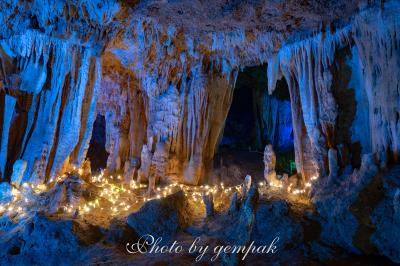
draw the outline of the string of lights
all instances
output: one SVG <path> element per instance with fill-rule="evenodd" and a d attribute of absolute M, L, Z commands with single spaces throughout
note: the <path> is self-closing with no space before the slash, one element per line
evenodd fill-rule
<path fill-rule="evenodd" d="M 224 195 L 228 196 L 236 191 L 240 195 L 243 190 L 243 185 L 227 186 L 223 183 L 216 185 L 211 185 L 191 186 L 182 184 L 174 183 L 163 186 L 158 186 L 153 190 L 149 191 L 148 186 L 137 182 L 133 180 L 128 184 L 124 183 L 120 175 L 116 176 L 107 176 L 102 172 L 98 175 L 90 176 L 90 184 L 97 189 L 98 193 L 90 200 L 84 200 L 78 204 L 67 203 L 59 207 L 57 211 L 66 214 L 75 215 L 86 215 L 98 211 L 108 211 L 113 216 L 122 215 L 132 211 L 138 208 L 143 204 L 152 200 L 159 200 L 168 196 L 180 190 L 182 190 L 187 198 L 197 202 L 203 202 L 203 196 L 212 194 L 213 196 Z M 0 204 L 0 214 L 6 213 L 11 216 L 24 217 L 28 209 L 31 210 L 40 209 L 36 201 L 46 196 L 55 186 L 60 185 L 67 179 L 68 175 L 63 175 L 51 180 L 48 184 L 32 184 L 24 183 L 20 189 L 13 187 L 11 192 L 13 197 L 12 201 L 5 204 Z M 258 183 L 259 190 L 261 194 L 265 193 L 268 188 L 284 192 L 285 191 L 294 195 L 301 195 L 311 190 L 312 183 L 319 178 L 313 176 L 303 189 L 295 188 L 291 184 L 285 188 L 282 182 L 268 184 L 264 181 Z M 81 175 L 82 169 L 75 169 L 73 170 Z"/>

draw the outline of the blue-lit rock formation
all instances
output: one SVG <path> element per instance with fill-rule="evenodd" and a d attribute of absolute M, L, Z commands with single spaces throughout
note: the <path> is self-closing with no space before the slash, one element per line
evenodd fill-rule
<path fill-rule="evenodd" d="M 283 76 L 289 85 L 297 169 L 304 178 L 327 173 L 327 149 L 339 144 L 335 139 L 337 127 L 338 105 L 332 84 L 343 73 L 333 71 L 337 49 L 351 47 L 351 73 L 357 103 L 356 114 L 349 142 L 358 141 L 362 144 L 362 153 L 376 153 L 383 163 L 398 153 L 398 104 L 395 100 L 381 109 L 379 99 L 396 98 L 398 79 L 396 63 L 398 59 L 397 47 L 398 5 L 389 1 L 382 9 L 378 7 L 365 8 L 349 20 L 348 24 L 334 30 L 328 28 L 307 38 L 303 34 L 280 34 L 274 31 L 249 30 L 239 27 L 231 31 L 225 29 L 201 32 L 201 38 L 171 22 L 161 21 L 137 11 L 130 16 L 126 13 L 129 7 L 108 1 L 96 4 L 83 2 L 77 5 L 57 3 L 36 14 L 39 3 L 33 1 L 31 9 L 11 3 L 8 10 L 16 8 L 21 12 L 35 14 L 35 19 L 29 23 L 11 20 L 13 27 L 6 29 L 2 35 L 2 60 L 4 67 L 3 87 L 7 89 L 6 94 L 17 99 L 19 109 L 24 108 L 19 122 L 23 132 L 9 146 L 7 136 L 19 128 L 4 121 L 3 149 L 16 150 L 1 161 L 3 176 L 8 180 L 12 172 L 12 166 L 17 159 L 28 161 L 22 181 L 42 182 L 61 173 L 72 165 L 81 165 L 86 153 L 96 112 L 106 118 L 107 136 L 108 168 L 111 172 L 126 169 L 131 165 L 138 167 L 144 144 L 154 154 L 157 142 L 165 143 L 167 153 L 163 157 L 165 161 L 161 176 L 196 185 L 203 180 L 210 167 L 232 99 L 238 68 L 263 62 L 267 62 L 268 92 L 273 93 L 278 78 Z M 120 21 L 111 18 L 123 15 L 131 19 L 125 27 L 118 28 Z M 66 17 L 54 18 L 60 11 L 73 13 Z M 287 121 L 287 115 L 284 108 L 279 113 Z M 279 123 L 281 131 L 291 131 L 284 125 Z M 365 140 L 357 131 L 365 128 Z M 272 118 L 276 109 L 279 105 L 271 105 Z M 368 57 L 370 53 L 382 55 L 378 57 Z M 52 22 L 54 29 L 45 28 Z M 79 23 L 75 20 L 83 18 L 85 22 Z M 384 75 L 390 71 L 394 71 L 394 75 Z M 9 19 L 6 12 L 2 19 Z M 267 125 L 274 130 L 275 125 Z"/>
<path fill-rule="evenodd" d="M 4 81 L 6 88 L 14 97 L 6 95 L 7 105 L 4 106 L 4 134 L 15 135 L 15 132 L 8 132 L 11 126 L 9 118 L 15 116 L 18 111 L 12 103 L 11 99 L 18 102 L 29 101 L 28 113 L 19 113 L 25 116 L 24 123 L 25 133 L 16 144 L 20 151 L 16 157 L 27 162 L 27 166 L 23 174 L 22 182 L 42 183 L 46 181 L 46 177 L 54 176 L 61 171 L 64 166 L 72 163 L 81 164 L 85 156 L 95 116 L 96 98 L 100 82 L 100 61 L 91 47 L 82 47 L 64 40 L 56 39 L 35 31 L 30 30 L 22 34 L 14 36 L 7 40 L 0 41 L 2 49 L 5 53 L 3 58 L 16 64 L 16 73 L 9 73 Z M 7 149 L 7 135 L 4 135 L 2 147 Z M 4 177 L 11 172 L 4 170 Z M 1 164 L 11 163 L 4 159 Z M 23 92 L 30 96 L 18 94 Z M 14 126 L 14 130 L 21 129 Z M 8 147 L 12 151 L 14 147 Z"/>
<path fill-rule="evenodd" d="M 148 224 L 157 217 L 154 210 L 163 206 L 147 200 L 154 195 L 161 197 L 157 184 L 190 185 L 225 183 L 237 185 L 232 178 L 225 181 L 223 159 L 219 170 L 215 167 L 220 146 L 228 142 L 224 135 L 229 129 L 229 113 L 243 73 L 259 65 L 264 81 L 256 85 L 251 78 L 244 87 L 254 94 L 250 111 L 255 131 L 254 135 L 239 135 L 234 139 L 250 152 L 260 153 L 270 143 L 278 157 L 285 152 L 294 153 L 295 174 L 275 171 L 275 163 L 269 163 L 278 185 L 262 196 L 262 201 L 249 202 L 245 195 L 235 194 L 232 214 L 221 204 L 198 224 L 181 227 L 172 225 L 174 233 L 183 238 L 201 233 L 209 240 L 245 244 L 252 240 L 258 242 L 274 226 L 281 234 L 285 257 L 280 262 L 285 265 L 291 256 L 317 259 L 334 259 L 339 249 L 348 254 L 383 256 L 396 263 L 400 262 L 399 243 L 400 192 L 398 182 L 400 157 L 400 5 L 398 1 L 314 1 L 190 1 L 162 1 L 82 0 L 26 1 L 0 0 L 0 190 L 0 210 L 0 258 L 9 264 L 55 264 L 61 261 L 52 253 L 67 248 L 70 253 L 60 253 L 72 263 L 100 263 L 105 257 L 91 259 L 91 253 L 106 249 L 110 258 L 117 257 L 116 263 L 127 259 L 103 243 L 122 241 L 120 235 L 130 230 L 142 232 L 157 227 L 171 228 L 163 223 Z M 112 182 L 131 184 L 135 179 L 135 188 L 147 183 L 146 196 L 131 193 L 141 201 L 134 201 L 136 212 L 117 215 L 122 210 L 134 212 L 125 205 L 113 206 L 120 198 L 106 193 L 128 193 L 121 188 L 101 191 L 95 185 L 97 179 L 90 175 L 90 157 L 102 157 L 92 165 Z M 84 211 L 96 206 L 97 198 L 106 201 L 107 211 L 89 221 L 82 218 Z M 31 212 L 20 217 L 11 206 L 22 209 L 17 195 L 24 195 Z M 196 216 L 202 206 L 198 198 L 188 201 Z M 82 242 L 82 231 L 88 228 L 91 238 Z M 239 226 L 222 228 L 227 222 L 239 221 Z M 245 164 L 237 172 L 241 179 L 246 174 Z M 164 218 L 176 221 L 172 209 Z M 307 198 L 305 207 L 299 203 L 297 196 Z M 189 192 L 196 196 L 203 186 Z M 238 259 L 226 257 L 227 265 Z M 85 206 L 76 212 L 71 205 Z M 255 176 L 253 186 L 264 177 Z M 125 223 L 128 216 L 137 221 Z M 97 116 L 99 125 L 93 127 Z"/>

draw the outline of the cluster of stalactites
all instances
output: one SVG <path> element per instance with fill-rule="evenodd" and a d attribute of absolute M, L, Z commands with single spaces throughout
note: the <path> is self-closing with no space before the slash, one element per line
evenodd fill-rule
<path fill-rule="evenodd" d="M 213 157 L 220 133 L 230 104 L 237 72 L 234 65 L 228 59 L 216 54 L 202 52 L 195 40 L 173 27 L 162 29 L 150 20 L 146 19 L 139 19 L 131 24 L 132 32 L 124 40 L 127 45 L 127 49 L 115 49 L 109 50 L 126 66 L 130 67 L 138 79 L 138 87 L 142 92 L 147 125 L 147 129 L 139 129 L 131 134 L 141 134 L 140 130 L 145 131 L 147 141 L 142 148 L 149 152 L 148 156 L 141 155 L 142 167 L 154 165 L 153 169 L 166 168 L 162 171 L 166 175 L 171 171 L 182 175 L 187 171 L 187 183 L 197 183 L 201 179 L 198 174 L 204 167 L 204 161 L 210 161 Z M 150 157 L 166 158 L 168 166 L 160 166 L 159 160 Z M 163 155 L 158 156 L 157 146 L 163 146 Z M 141 169 L 147 179 L 152 174 L 146 169 Z M 117 149 L 110 154 L 111 159 L 121 151 Z"/>
<path fill-rule="evenodd" d="M 386 4 L 384 9 L 372 8 L 358 14 L 350 25 L 334 32 L 328 30 L 308 39 L 284 46 L 272 56 L 267 59 L 268 90 L 270 94 L 274 91 L 278 79 L 283 75 L 288 83 L 291 96 L 293 115 L 297 169 L 303 174 L 310 176 L 314 174 L 323 175 L 327 172 L 326 166 L 327 148 L 331 148 L 333 132 L 338 114 L 337 104 L 333 95 L 332 81 L 333 77 L 331 71 L 335 57 L 335 51 L 346 46 L 354 46 L 358 53 L 353 54 L 361 64 L 362 69 L 353 70 L 362 73 L 362 82 L 357 89 L 365 91 L 368 101 L 369 113 L 368 117 L 370 134 L 365 132 L 366 136 L 370 135 L 371 150 L 364 148 L 363 153 L 373 152 L 384 162 L 389 151 L 396 157 L 400 149 L 399 113 L 400 103 L 395 99 L 399 99 L 399 36 L 399 4 L 393 1 Z M 306 166 L 305 152 L 311 154 L 313 169 Z M 311 143 L 311 150 L 306 146 Z"/>
<path fill-rule="evenodd" d="M 395 161 L 399 161 L 400 145 L 400 78 L 400 3 L 396 1 L 385 3 L 385 9 L 374 12 L 364 12 L 357 16 L 353 24 L 353 38 L 358 51 L 359 61 L 362 68 L 362 81 L 361 88 L 366 92 L 368 103 L 369 127 L 371 138 L 371 152 L 376 153 L 381 163 L 385 164 L 388 156 Z"/>
<path fill-rule="evenodd" d="M 300 111 L 292 114 L 292 118 L 295 122 L 294 128 L 297 170 L 303 175 L 309 176 L 318 175 L 323 175 L 326 171 L 325 167 L 326 147 L 326 137 L 329 133 L 328 131 L 334 128 L 338 110 L 332 92 L 332 74 L 330 69 L 333 63 L 336 49 L 349 43 L 350 27 L 346 27 L 333 34 L 329 30 L 314 37 L 285 46 L 267 60 L 268 66 L 267 74 L 268 76 L 268 90 L 271 95 L 274 90 L 278 79 L 283 75 L 288 83 L 292 101 L 292 108 L 293 112 Z M 305 165 L 304 153 L 309 153 L 312 163 L 308 162 L 310 166 Z M 311 147 L 306 147 L 307 143 L 311 143 Z M 303 130 L 303 124 L 306 130 Z M 307 138 L 306 142 L 303 138 Z"/>
<path fill-rule="evenodd" d="M 84 159 L 93 124 L 96 104 L 96 96 L 100 80 L 100 61 L 94 57 L 91 49 L 44 35 L 35 31 L 28 31 L 23 34 L 14 36 L 10 39 L 1 41 L 1 47 L 17 66 L 18 71 L 10 76 L 18 76 L 19 83 L 11 87 L 24 92 L 32 97 L 32 101 L 29 106 L 26 120 L 26 128 L 21 144 L 21 151 L 16 162 L 11 162 L 14 166 L 12 179 L 17 183 L 28 181 L 39 183 L 55 175 L 70 163 L 80 163 Z M 12 150 L 16 147 L 9 147 L 5 137 L 3 137 L 1 145 L 4 149 Z M 10 111 L 15 118 L 13 122 L 18 121 L 18 111 L 11 107 Z M 7 156 L 2 156 L 0 165 L 5 165 L 7 161 Z M 9 136 L 17 132 L 8 132 Z M 12 127 L 10 122 L 8 128 Z"/>

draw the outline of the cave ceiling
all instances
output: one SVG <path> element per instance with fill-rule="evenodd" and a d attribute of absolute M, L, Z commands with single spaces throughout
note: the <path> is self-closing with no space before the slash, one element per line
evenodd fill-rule
<path fill-rule="evenodd" d="M 250 34 L 254 31 L 281 33 L 287 38 L 294 34 L 318 32 L 329 26 L 333 28 L 344 23 L 359 9 L 366 5 L 364 0 L 337 1 L 295 0 L 241 1 L 203 0 L 157 1 L 94 1 L 75 0 L 71 1 L 54 1 L 51 5 L 43 6 L 36 1 L 6 1 L 1 12 L 1 20 L 5 26 L 0 31 L 0 37 L 4 38 L 27 29 L 35 29 L 60 38 L 70 38 L 77 34 L 83 42 L 88 41 L 95 35 L 95 39 L 103 44 L 112 40 L 115 42 L 128 27 L 132 20 L 139 18 L 147 18 L 166 28 L 172 26 L 178 28 L 195 39 L 204 37 L 204 34 L 216 32 L 232 32 L 239 29 L 244 30 Z"/>

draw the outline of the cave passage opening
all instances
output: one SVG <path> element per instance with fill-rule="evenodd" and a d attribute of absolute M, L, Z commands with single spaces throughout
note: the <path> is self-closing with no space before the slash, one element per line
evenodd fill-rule
<path fill-rule="evenodd" d="M 271 114 L 266 116 L 270 118 L 270 122 L 264 123 L 264 130 L 266 142 L 272 144 L 277 156 L 276 172 L 280 174 L 285 173 L 292 175 L 296 173 L 294 145 L 294 138 L 291 103 L 289 90 L 286 78 L 282 77 L 277 80 L 275 89 L 267 101 L 265 101 L 263 106 L 267 107 L 269 106 L 270 110 L 262 113 L 268 113 Z"/>
<path fill-rule="evenodd" d="M 106 169 L 107 165 L 107 161 L 109 154 L 106 150 L 105 146 L 106 144 L 106 123 L 104 115 L 97 115 L 93 126 L 92 135 L 90 142 L 89 147 L 86 158 L 90 160 L 92 173 L 99 173 L 102 169 Z"/>
<path fill-rule="evenodd" d="M 296 171 L 295 166 L 293 129 L 290 96 L 288 86 L 286 81 L 283 77 L 277 81 L 276 88 L 270 96 L 267 87 L 267 65 L 265 65 L 244 68 L 238 75 L 233 94 L 232 103 L 226 120 L 222 138 L 219 145 L 218 155 L 223 157 L 226 165 L 227 163 L 225 158 L 234 157 L 235 163 L 250 168 L 264 169 L 263 158 L 264 147 L 268 144 L 272 144 L 277 157 L 276 170 L 279 174 L 283 173 L 294 174 Z M 257 171 L 253 171 L 253 174 L 261 174 Z M 252 167 L 248 165 L 252 163 Z"/>

